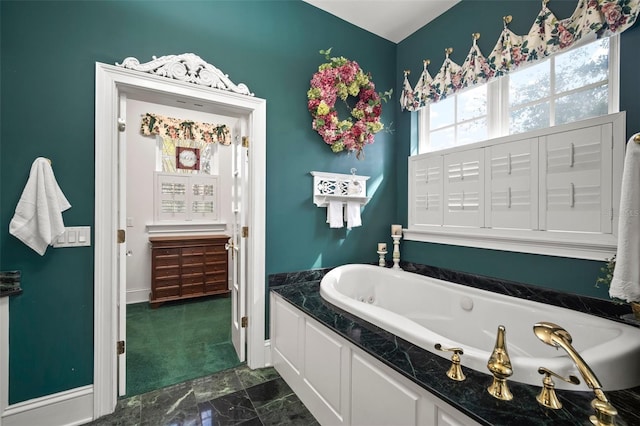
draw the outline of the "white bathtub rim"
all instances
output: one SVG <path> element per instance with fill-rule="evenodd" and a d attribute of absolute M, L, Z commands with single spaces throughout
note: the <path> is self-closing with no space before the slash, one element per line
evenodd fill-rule
<path fill-rule="evenodd" d="M 336 286 L 342 272 L 361 270 L 400 279 L 407 276 L 420 277 L 449 286 L 464 287 L 464 291 L 472 295 L 476 294 L 483 295 L 489 294 L 510 299 L 517 299 L 519 304 L 527 305 L 531 304 L 535 307 L 549 306 L 554 310 L 561 310 L 570 319 L 581 320 L 605 321 L 624 331 L 615 340 L 621 343 L 617 347 L 622 351 L 631 351 L 625 331 L 640 332 L 634 327 L 593 316 L 561 307 L 548 305 L 452 283 L 404 271 L 370 265 L 350 264 L 337 267 L 327 273 L 321 281 L 320 294 L 329 303 L 436 355 L 448 359 L 451 354 L 435 350 L 432 345 L 439 342 L 445 347 L 463 347 L 465 353 L 462 357 L 463 368 L 469 368 L 489 375 L 486 365 L 492 348 L 480 349 L 459 343 L 438 334 L 405 317 L 374 305 L 358 301 L 341 293 Z M 542 377 L 537 373 L 538 367 L 543 366 L 565 376 L 572 375 L 580 377 L 578 370 L 563 350 L 559 350 L 558 355 L 541 358 L 534 358 L 510 354 L 515 373 L 509 380 L 540 386 Z M 621 369 L 610 369 L 606 377 L 599 377 L 603 383 L 605 390 L 627 389 L 639 385 L 640 367 L 632 374 Z M 591 362 L 604 360 L 611 351 L 610 341 L 587 349 L 581 352 L 581 356 Z M 577 386 L 556 380 L 556 388 L 560 389 L 589 391 L 588 387 L 583 383 Z M 509 330 L 507 330 L 507 349 L 509 346 Z"/>

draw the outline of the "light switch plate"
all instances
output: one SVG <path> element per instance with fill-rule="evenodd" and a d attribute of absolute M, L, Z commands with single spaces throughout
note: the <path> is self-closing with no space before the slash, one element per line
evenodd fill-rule
<path fill-rule="evenodd" d="M 91 226 L 80 226 L 78 227 L 65 227 L 65 232 L 54 241 L 52 245 L 55 248 L 78 247 L 91 245 Z"/>

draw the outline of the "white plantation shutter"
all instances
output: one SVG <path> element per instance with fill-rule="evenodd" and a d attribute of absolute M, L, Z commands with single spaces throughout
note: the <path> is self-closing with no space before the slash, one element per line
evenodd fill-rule
<path fill-rule="evenodd" d="M 176 221 L 187 220 L 188 216 L 187 205 L 187 198 L 188 176 L 156 173 L 155 178 L 155 187 L 156 191 L 155 203 L 156 221 L 165 221 L 169 220 Z"/>
<path fill-rule="evenodd" d="M 155 172 L 155 222 L 170 221 L 215 221 L 218 217 L 218 181 L 217 176 L 205 175 L 194 175 L 165 173 Z"/>
<path fill-rule="evenodd" d="M 218 207 L 217 205 L 218 191 L 217 177 L 208 175 L 191 175 L 189 184 L 191 192 L 190 206 L 191 208 L 191 220 L 218 220 Z"/>
<path fill-rule="evenodd" d="M 465 151 L 444 155 L 444 198 L 446 203 L 443 224 L 453 226 L 465 226 L 482 227 L 484 223 L 484 155 L 482 149 L 474 149 Z"/>
<path fill-rule="evenodd" d="M 551 135 L 541 138 L 540 151 L 543 159 L 542 182 L 540 189 L 540 225 L 542 229 L 551 230 L 608 233 L 612 232 L 610 213 L 612 207 L 611 186 L 612 127 L 610 123 L 601 126 L 597 126 L 574 130 Z"/>
<path fill-rule="evenodd" d="M 532 138 L 489 147 L 485 149 L 487 169 L 486 202 L 486 227 L 495 228 L 538 229 L 537 188 L 538 165 L 537 156 L 537 138 Z"/>
<path fill-rule="evenodd" d="M 442 175 L 443 159 L 441 155 L 430 157 L 424 157 L 409 162 L 410 190 L 410 213 L 411 217 L 410 222 L 418 226 L 425 225 L 441 225 L 443 221 L 443 203 L 442 199 L 443 189 Z"/>
<path fill-rule="evenodd" d="M 619 113 L 532 132 L 527 135 L 516 135 L 490 140 L 467 147 L 455 147 L 439 153 L 428 153 L 409 157 L 408 227 L 404 234 L 407 240 L 420 241 L 601 260 L 612 255 L 617 243 L 617 221 L 625 142 L 625 113 Z"/>

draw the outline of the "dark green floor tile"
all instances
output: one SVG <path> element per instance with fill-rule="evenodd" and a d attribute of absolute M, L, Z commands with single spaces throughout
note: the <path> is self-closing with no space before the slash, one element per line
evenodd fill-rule
<path fill-rule="evenodd" d="M 243 387 L 239 379 L 235 373 L 234 369 L 228 369 L 209 376 L 195 379 L 192 381 L 192 385 L 196 399 L 198 403 L 209 401 L 219 397 L 227 395 L 243 389 Z"/>
<path fill-rule="evenodd" d="M 241 390 L 206 402 L 198 404 L 201 420 L 206 424 L 225 426 L 230 426 L 245 422 L 259 417 L 244 390 Z"/>
<path fill-rule="evenodd" d="M 127 396 L 135 395 L 187 380 L 203 376 L 234 367 L 240 364 L 231 342 L 231 298 L 223 297 L 164 304 L 154 309 L 150 308 L 148 303 L 128 305 L 127 310 Z"/>
<path fill-rule="evenodd" d="M 265 405 L 272 404 L 277 401 L 285 401 L 286 397 L 294 395 L 292 390 L 282 378 L 280 377 L 245 389 L 254 406 L 260 415 Z"/>
<path fill-rule="evenodd" d="M 266 426 L 290 425 L 307 426 L 311 426 L 320 425 L 317 421 L 300 400 L 293 394 L 269 402 L 257 410 L 261 421 Z"/>
<path fill-rule="evenodd" d="M 245 388 L 249 388 L 255 385 L 263 383 L 279 377 L 280 377 L 276 370 L 272 367 L 270 367 L 259 369 L 251 370 L 248 366 L 244 365 L 236 369 L 236 373 Z"/>

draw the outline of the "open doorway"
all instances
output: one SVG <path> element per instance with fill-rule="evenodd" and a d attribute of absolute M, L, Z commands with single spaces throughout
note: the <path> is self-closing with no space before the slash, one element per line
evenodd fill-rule
<path fill-rule="evenodd" d="M 237 366 L 244 361 L 244 351 L 235 350 L 232 340 L 232 287 L 234 254 L 231 238 L 238 224 L 235 215 L 242 216 L 242 204 L 234 202 L 234 195 L 240 192 L 235 186 L 242 185 L 238 155 L 241 155 L 241 135 L 246 126 L 246 117 L 217 114 L 213 108 L 205 108 L 204 104 L 177 99 L 173 101 L 144 93 L 131 93 L 121 96 L 121 108 L 127 124 L 122 144 L 126 146 L 126 272 L 126 396 L 133 396 Z M 229 130 L 229 139 L 211 142 L 195 136 L 202 127 L 215 128 L 221 126 Z M 141 131 L 141 122 L 154 119 L 156 133 L 147 128 Z M 195 153 L 195 161 L 180 162 L 179 153 Z M 179 252 L 188 252 L 190 256 L 179 256 Z M 179 285 L 181 271 L 184 284 Z"/>
<path fill-rule="evenodd" d="M 232 304 L 232 327 L 240 327 L 239 323 L 250 324 L 240 335 L 247 338 L 247 365 L 251 368 L 265 367 L 268 357 L 268 350 L 265 346 L 264 242 L 266 133 L 266 101 L 257 98 L 194 85 L 185 82 L 104 64 L 96 64 L 96 210 L 95 243 L 95 335 L 94 417 L 98 417 L 114 410 L 127 353 L 118 355 L 119 340 L 126 335 L 126 319 L 120 318 L 126 310 L 126 287 L 120 284 L 126 283 L 126 245 L 118 242 L 124 240 L 121 230 L 126 228 L 126 212 L 118 208 L 127 202 L 120 199 L 127 193 L 119 189 L 126 184 L 126 174 L 121 173 L 124 153 L 118 146 L 127 123 L 120 113 L 123 99 L 129 96 L 152 97 L 154 102 L 191 102 L 199 104 L 205 110 L 223 115 L 246 117 L 246 143 L 241 143 L 246 150 L 246 186 L 239 195 L 241 201 L 247 203 L 246 217 L 237 219 L 242 221 L 242 233 L 233 234 L 231 243 L 239 260 L 234 270 L 244 274 L 246 304 Z M 249 321 L 241 321 L 244 307 Z M 244 342 L 239 347 L 244 348 Z"/>

